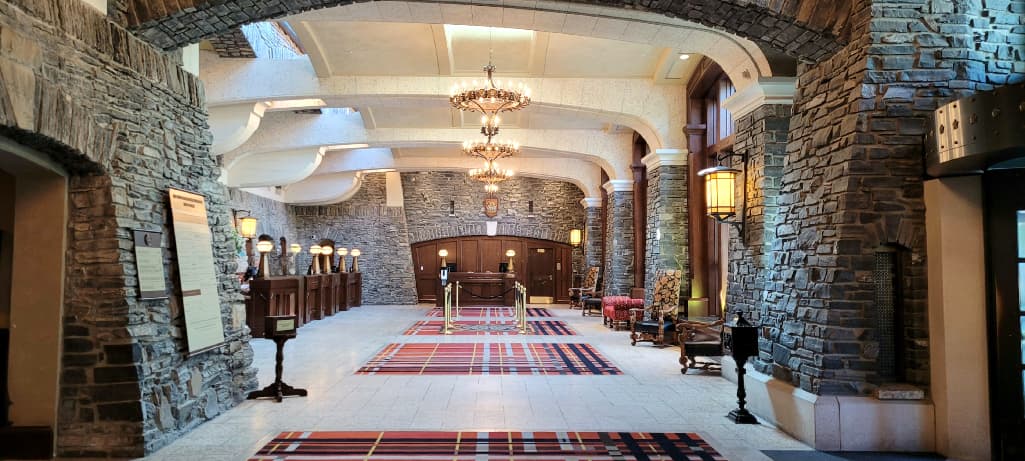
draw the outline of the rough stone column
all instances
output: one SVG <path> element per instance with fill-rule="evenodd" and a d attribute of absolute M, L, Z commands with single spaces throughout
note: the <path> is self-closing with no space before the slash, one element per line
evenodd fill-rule
<path fill-rule="evenodd" d="M 659 149 L 643 158 L 647 171 L 647 229 L 645 237 L 646 251 L 645 294 L 646 302 L 651 303 L 653 295 L 655 275 L 658 270 L 680 270 L 687 274 L 690 269 L 688 250 L 689 230 L 688 195 L 688 150 L 668 149 Z M 690 287 L 689 277 L 685 277 L 681 286 L 681 302 L 689 297 Z"/>
<path fill-rule="evenodd" d="M 605 295 L 629 295 L 634 282 L 633 266 L 634 262 L 633 207 L 633 180 L 611 180 L 602 186 L 608 194 L 607 216 L 605 233 L 606 257 L 604 263 Z"/>
<path fill-rule="evenodd" d="M 602 267 L 601 252 L 601 243 L 604 236 L 604 230 L 601 225 L 601 198 L 586 197 L 580 201 L 585 210 L 584 238 L 583 247 L 583 260 L 582 273 L 586 273 L 587 268 L 595 266 Z M 604 277 L 604 273 L 599 275 Z"/>

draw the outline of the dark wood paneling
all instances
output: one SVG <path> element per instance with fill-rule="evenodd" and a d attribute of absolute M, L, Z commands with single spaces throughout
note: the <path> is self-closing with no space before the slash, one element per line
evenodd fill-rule
<path fill-rule="evenodd" d="M 494 239 L 480 241 L 479 251 L 480 264 L 477 271 L 488 271 L 497 272 L 499 269 L 499 263 L 506 260 L 504 255 L 505 251 L 505 246 L 503 241 Z"/>
<path fill-rule="evenodd" d="M 480 259 L 480 253 L 478 241 L 474 240 L 459 240 L 458 245 L 460 258 L 458 262 L 457 271 L 462 272 L 480 272 L 484 270 L 481 265 Z"/>
<path fill-rule="evenodd" d="M 550 267 L 546 270 L 553 276 L 551 294 L 547 295 L 555 297 L 555 302 L 568 302 L 568 289 L 571 285 L 572 273 L 572 247 L 564 243 L 545 240 L 504 236 L 500 237 L 470 236 L 469 237 L 449 238 L 422 242 L 412 245 L 412 250 L 416 274 L 418 301 L 423 302 L 437 302 L 436 291 L 438 283 L 438 270 L 441 261 L 437 256 L 437 251 L 443 248 L 449 251 L 448 262 L 457 264 L 458 272 L 498 272 L 500 263 L 508 262 L 505 252 L 510 249 L 515 250 L 514 265 L 515 279 L 524 284 L 528 284 L 530 269 L 528 259 L 529 248 L 545 248 L 553 255 L 544 263 Z M 561 271 L 557 265 L 561 265 Z"/>

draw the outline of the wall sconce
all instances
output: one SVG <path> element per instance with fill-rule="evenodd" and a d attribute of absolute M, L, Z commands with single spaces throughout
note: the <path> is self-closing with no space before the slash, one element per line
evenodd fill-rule
<path fill-rule="evenodd" d="M 569 242 L 571 246 L 576 247 L 580 246 L 582 242 L 582 231 L 579 229 L 571 229 L 570 231 Z"/>
<path fill-rule="evenodd" d="M 516 252 L 512 249 L 508 249 L 505 254 L 509 258 L 508 271 L 513 273 L 514 269 L 514 261 L 513 259 L 516 254 Z"/>
<path fill-rule="evenodd" d="M 358 261 L 359 256 L 361 255 L 361 251 L 359 249 L 353 248 L 350 253 L 352 257 L 352 272 L 359 272 Z"/>
<path fill-rule="evenodd" d="M 256 277 L 259 278 L 265 278 L 270 276 L 269 266 L 267 254 L 274 249 L 273 240 L 269 235 L 264 234 L 259 236 L 258 242 L 256 248 L 260 255 L 258 270 Z"/>
<path fill-rule="evenodd" d="M 321 247 L 318 245 L 312 245 L 309 250 L 312 257 L 312 263 L 311 274 L 315 275 L 321 273 L 319 261 L 320 261 Z"/>
<path fill-rule="evenodd" d="M 345 256 L 349 255 L 349 250 L 345 247 L 341 247 L 337 249 L 337 253 L 340 257 L 339 268 L 340 272 L 344 273 L 349 271 L 347 271 Z"/>
<path fill-rule="evenodd" d="M 738 215 L 738 208 L 735 202 L 735 188 L 738 174 L 744 171 L 721 165 L 723 161 L 731 157 L 740 157 L 742 164 L 746 165 L 747 158 L 746 154 L 727 152 L 717 157 L 717 165 L 713 167 L 704 169 L 698 172 L 698 177 L 705 177 L 706 197 L 706 211 L 708 216 L 719 222 L 735 226 L 743 239 L 744 223 L 743 209 L 740 210 L 739 220 L 733 221 L 727 219 Z"/>
<path fill-rule="evenodd" d="M 446 259 L 449 253 L 448 253 L 447 249 L 440 249 L 438 252 L 438 256 L 442 258 L 441 261 L 441 267 L 447 267 L 447 263 Z"/>
<path fill-rule="evenodd" d="M 233 209 L 232 211 L 236 229 L 241 237 L 248 239 L 256 238 L 256 232 L 258 220 L 252 216 L 250 210 Z M 240 213 L 245 213 L 245 216 L 239 217 Z"/>

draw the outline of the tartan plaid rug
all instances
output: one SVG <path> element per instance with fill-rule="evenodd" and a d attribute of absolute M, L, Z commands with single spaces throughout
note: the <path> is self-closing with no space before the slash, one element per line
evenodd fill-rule
<path fill-rule="evenodd" d="M 453 327 L 453 335 L 471 335 L 478 336 L 485 335 L 489 336 L 498 335 L 520 335 L 515 321 L 460 320 L 455 320 Z M 550 335 L 554 336 L 571 335 L 578 334 L 563 321 L 528 321 L 526 335 Z M 444 324 L 444 320 L 425 320 L 417 322 L 402 334 L 407 335 L 443 335 L 442 331 Z"/>
<path fill-rule="evenodd" d="M 459 317 L 506 317 L 511 318 L 515 317 L 513 307 L 464 307 L 459 310 Z M 553 317 L 552 313 L 547 308 L 533 308 L 527 307 L 527 317 Z M 427 312 L 427 317 L 444 317 L 444 309 L 436 307 Z M 453 306 L 453 316 L 456 316 L 456 310 Z"/>
<path fill-rule="evenodd" d="M 726 461 L 724 457 L 696 434 L 690 433 L 573 432 L 393 432 L 283 432 L 261 449 L 249 461 L 350 460 L 393 461 L 410 460 L 487 461 L 610 461 L 614 460 L 631 461 L 649 460 Z"/>
<path fill-rule="evenodd" d="M 354 374 L 363 375 L 386 374 L 420 375 L 621 375 L 621 371 L 589 344 L 568 343 L 393 343 L 388 345 Z"/>

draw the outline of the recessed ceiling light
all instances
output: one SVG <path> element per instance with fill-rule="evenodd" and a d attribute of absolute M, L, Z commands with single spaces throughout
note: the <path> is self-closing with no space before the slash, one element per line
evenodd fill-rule
<path fill-rule="evenodd" d="M 679 59 L 682 60 L 686 60 L 690 58 L 690 55 L 685 53 L 681 53 L 679 56 Z"/>

